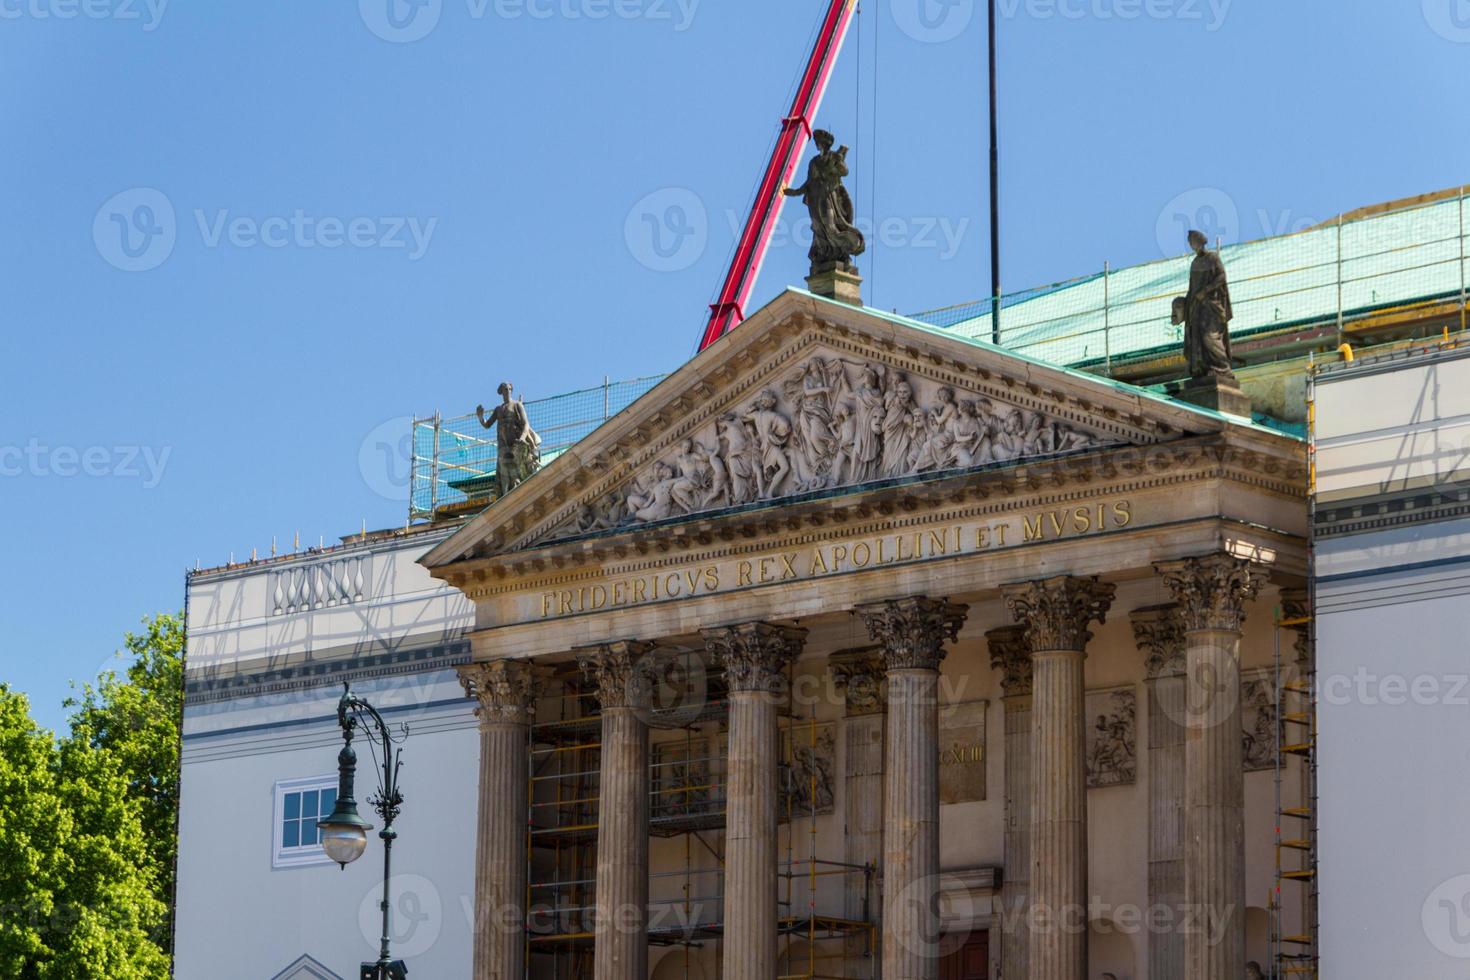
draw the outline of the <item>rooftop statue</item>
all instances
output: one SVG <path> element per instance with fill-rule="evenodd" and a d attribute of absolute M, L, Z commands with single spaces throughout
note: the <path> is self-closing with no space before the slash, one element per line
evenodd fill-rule
<path fill-rule="evenodd" d="M 826 130 L 818 130 L 812 135 L 820 151 L 809 163 L 806 183 L 796 188 L 784 188 L 783 193 L 788 196 L 801 196 L 809 211 L 813 234 L 809 256 L 813 275 L 836 267 L 855 272 L 850 259 L 865 252 L 865 236 L 853 225 L 854 213 L 852 201 L 841 180 L 850 174 L 845 160 L 849 147 L 843 146 L 833 151 L 834 136 Z"/>
<path fill-rule="evenodd" d="M 515 487 L 526 480 L 540 468 L 540 437 L 531 427 L 524 402 L 512 397 L 513 387 L 510 382 L 502 382 L 497 389 L 503 400 L 488 416 L 483 405 L 477 405 L 476 414 L 485 430 L 498 426 L 496 480 L 498 496 L 503 497 Z"/>
<path fill-rule="evenodd" d="M 1171 321 L 1176 325 L 1184 323 L 1184 351 L 1191 379 L 1214 377 L 1234 383 L 1229 328 L 1233 313 L 1225 268 L 1219 254 L 1207 249 L 1207 239 L 1203 233 L 1191 229 L 1188 236 L 1189 244 L 1196 254 L 1191 267 L 1187 296 L 1174 299 Z"/>

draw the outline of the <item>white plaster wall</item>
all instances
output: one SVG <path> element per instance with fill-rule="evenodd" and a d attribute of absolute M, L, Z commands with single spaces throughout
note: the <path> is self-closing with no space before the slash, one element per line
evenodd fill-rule
<path fill-rule="evenodd" d="M 1428 980 L 1465 977 L 1470 969 L 1470 747 L 1470 664 L 1465 641 L 1470 632 L 1470 565 L 1464 564 L 1463 528 L 1457 522 L 1330 541 L 1319 550 L 1318 626 L 1320 755 L 1319 759 L 1322 975 L 1350 980 L 1397 976 Z M 1449 562 L 1396 573 L 1388 570 L 1405 559 L 1433 562 L 1435 552 Z M 1333 580 L 1334 574 L 1359 569 L 1366 563 L 1384 570 L 1384 574 Z M 1443 531 L 1436 549 L 1432 527 Z"/>
<path fill-rule="evenodd" d="M 355 979 L 359 962 L 376 960 L 383 849 L 375 834 L 364 857 L 343 871 L 332 865 L 272 869 L 275 781 L 334 773 L 341 740 L 335 717 L 337 689 L 325 688 L 301 695 L 299 707 L 315 721 L 283 729 L 186 736 L 182 774 L 176 975 L 181 980 L 270 980 L 300 956 L 307 953 L 347 980 Z M 454 706 L 386 712 L 389 722 L 410 724 L 401 779 L 406 799 L 394 848 L 395 956 L 406 954 L 411 977 L 469 976 L 478 739 L 470 702 Z M 358 684 L 359 692 L 384 707 L 403 705 L 412 692 L 393 681 Z M 360 805 L 376 784 L 370 752 L 359 738 L 358 796 Z M 271 712 L 248 706 L 235 713 L 234 720 L 248 726 Z M 452 676 L 444 672 L 425 691 L 445 695 L 455 684 Z M 361 810 L 376 826 L 381 821 L 364 805 Z"/>

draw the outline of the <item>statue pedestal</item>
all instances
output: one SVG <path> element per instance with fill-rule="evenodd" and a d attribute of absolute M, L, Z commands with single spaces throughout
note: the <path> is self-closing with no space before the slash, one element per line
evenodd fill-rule
<path fill-rule="evenodd" d="M 862 280 L 855 267 L 845 264 L 829 263 L 815 269 L 806 279 L 809 291 L 815 295 L 835 300 L 856 306 L 862 306 L 861 292 L 860 288 Z"/>
<path fill-rule="evenodd" d="M 1250 399 L 1242 390 L 1233 375 L 1225 376 L 1210 375 L 1205 377 L 1192 379 L 1177 386 L 1169 386 L 1169 393 L 1181 400 L 1224 413 L 1250 419 L 1252 415 Z"/>

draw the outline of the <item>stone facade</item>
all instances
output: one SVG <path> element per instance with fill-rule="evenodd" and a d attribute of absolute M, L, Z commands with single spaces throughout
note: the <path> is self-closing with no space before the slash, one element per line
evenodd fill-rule
<path fill-rule="evenodd" d="M 1083 980 L 1098 975 L 1221 978 L 1244 976 L 1248 936 L 1246 832 L 1270 816 L 1244 813 L 1240 665 L 1265 666 L 1268 617 L 1250 612 L 1304 575 L 1303 451 L 1297 440 L 854 309 L 784 296 L 427 555 L 425 565 L 476 603 L 473 657 L 478 664 L 564 664 L 580 654 L 596 694 L 600 744 L 595 860 L 598 921 L 589 958 L 556 961 L 593 977 L 834 975 L 899 980 L 940 977 L 949 956 L 972 955 L 989 931 L 991 976 Z M 666 684 L 652 651 L 709 651 L 706 699 L 684 708 L 678 727 L 727 733 L 705 800 L 722 813 L 674 814 L 685 823 L 649 823 L 648 730 L 670 723 L 648 694 Z M 1127 908 L 1161 907 L 1171 916 L 1192 903 L 1212 911 L 1222 930 L 1196 937 L 1177 922 L 1157 931 L 1121 930 Z M 496 806 L 481 814 L 483 846 L 517 854 L 502 829 L 516 805 L 481 768 Z M 476 980 L 518 965 L 515 929 L 486 932 Z M 718 858 L 706 878 L 650 900 L 648 882 L 693 866 L 700 844 Z M 1201 707 L 1195 671 L 1221 670 L 1235 695 Z M 530 975 L 546 975 L 553 942 L 532 931 Z M 782 817 L 782 774 L 805 782 L 806 796 Z M 678 928 L 681 946 L 650 961 L 650 942 Z M 954 783 L 948 765 L 968 766 Z"/>

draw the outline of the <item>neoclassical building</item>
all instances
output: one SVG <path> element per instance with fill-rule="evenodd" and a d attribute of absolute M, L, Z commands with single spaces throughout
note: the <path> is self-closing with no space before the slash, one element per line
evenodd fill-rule
<path fill-rule="evenodd" d="M 1033 360 L 923 323 L 790 290 L 427 552 L 420 562 L 474 605 L 469 661 L 458 668 L 480 717 L 473 934 L 476 980 L 585 975 L 607 980 L 692 976 L 761 980 L 788 975 L 918 978 L 1245 977 L 1249 961 L 1267 962 L 1264 916 L 1272 881 L 1271 713 L 1252 684 L 1278 655 L 1277 607 L 1300 608 L 1306 572 L 1305 444 L 1284 432 L 1135 387 Z"/>

